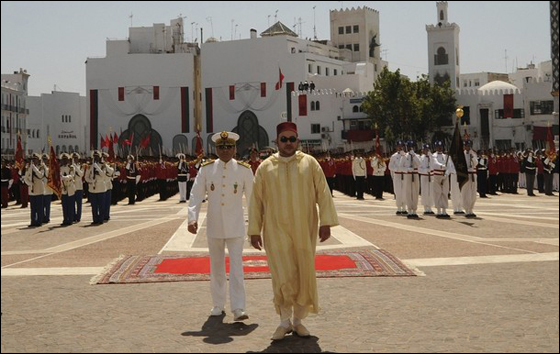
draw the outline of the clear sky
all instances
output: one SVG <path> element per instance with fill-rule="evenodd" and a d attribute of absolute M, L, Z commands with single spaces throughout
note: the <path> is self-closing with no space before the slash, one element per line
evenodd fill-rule
<path fill-rule="evenodd" d="M 382 59 L 388 60 L 390 70 L 399 69 L 413 79 L 428 71 L 426 24 L 437 24 L 436 1 L 366 1 L 277 1 L 241 1 L 129 2 L 121 1 L 111 2 L 1 1 L 1 74 L 8 74 L 23 68 L 31 75 L 29 85 L 30 95 L 35 96 L 53 91 L 55 84 L 58 91 L 77 92 L 85 96 L 85 62 L 88 57 L 105 57 L 105 39 L 127 39 L 129 27 L 152 26 L 155 22 L 169 25 L 170 19 L 185 16 L 185 37 L 189 41 L 201 32 L 195 29 L 203 26 L 205 39 L 211 36 L 224 40 L 248 38 L 250 28 L 256 28 L 259 34 L 274 23 L 275 17 L 291 28 L 301 19 L 302 38 L 313 38 L 315 25 L 318 39 L 329 39 L 329 10 L 365 6 L 378 10 L 380 14 L 380 34 L 377 39 L 381 44 Z M 549 1 L 511 1 L 507 2 L 489 1 L 449 1 L 448 17 L 460 26 L 461 73 L 485 72 L 507 72 L 511 72 L 514 66 L 524 67 L 531 62 L 538 63 L 551 59 L 550 37 Z M 294 31 L 299 33 L 299 24 Z"/>

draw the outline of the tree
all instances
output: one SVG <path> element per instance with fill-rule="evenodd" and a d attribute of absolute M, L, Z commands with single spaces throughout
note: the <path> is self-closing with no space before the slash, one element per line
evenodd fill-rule
<path fill-rule="evenodd" d="M 402 76 L 399 70 L 392 72 L 385 67 L 374 84 L 374 88 L 364 100 L 363 108 L 370 118 L 373 125 L 377 124 L 381 132 L 385 132 L 385 139 L 391 143 L 394 139 L 406 139 L 425 140 L 430 139 L 429 135 L 435 131 L 440 130 L 442 126 L 453 125 L 450 119 L 454 114 L 456 102 L 453 91 L 449 88 L 449 84 L 442 86 L 431 86 L 425 74 L 415 82 L 411 82 L 409 78 Z"/>

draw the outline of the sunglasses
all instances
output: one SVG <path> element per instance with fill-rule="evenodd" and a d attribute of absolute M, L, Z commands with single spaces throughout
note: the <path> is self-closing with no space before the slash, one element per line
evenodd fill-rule
<path fill-rule="evenodd" d="M 280 141 L 283 143 L 287 143 L 288 141 L 292 143 L 295 143 L 297 141 L 297 137 L 293 136 L 288 138 L 284 136 L 280 138 Z"/>
<path fill-rule="evenodd" d="M 223 150 L 229 150 L 234 148 L 234 146 L 224 145 L 220 146 L 218 146 L 218 149 Z"/>

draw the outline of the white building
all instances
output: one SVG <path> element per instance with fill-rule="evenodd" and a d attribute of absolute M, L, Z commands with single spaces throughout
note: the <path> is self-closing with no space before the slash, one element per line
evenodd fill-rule
<path fill-rule="evenodd" d="M 198 44 L 182 43 L 182 18 L 172 21 L 170 27 L 158 24 L 148 28 L 130 28 L 129 40 L 108 40 L 106 58 L 88 58 L 86 76 L 90 120 L 89 141 L 91 146 L 98 147 L 100 138 L 110 129 L 122 133 L 121 140 L 134 138 L 134 146 L 149 134 L 152 153 L 157 153 L 160 145 L 165 152 L 194 151 L 196 132 L 200 130 L 208 152 L 214 149 L 209 138 L 214 132 L 235 131 L 241 135 L 238 147 L 241 154 L 253 146 L 261 148 L 271 145 L 275 137 L 275 127 L 280 121 L 293 120 L 300 124 L 300 135 L 305 144 L 330 148 L 343 146 L 342 131 L 350 128 L 351 123 L 344 125 L 343 120 L 353 116 L 350 95 L 341 95 L 344 90 L 355 92 L 352 98 L 372 89 L 376 75 L 388 64 L 379 58 L 379 12 L 368 8 L 337 11 L 331 11 L 331 40 L 315 41 L 301 39 L 280 22 L 262 32 L 259 39 L 256 30 L 252 30 L 248 39 L 219 42 L 212 38 L 198 48 Z M 293 93 L 306 81 L 315 85 L 315 91 L 306 102 L 308 115 L 301 115 L 299 109 L 301 95 Z M 365 118 L 363 113 L 353 118 Z"/>
<path fill-rule="evenodd" d="M 29 113 L 27 98 L 28 94 L 28 83 L 29 75 L 26 70 L 21 69 L 11 74 L 1 74 L 1 154 L 12 158 L 15 153 L 17 141 L 17 135 L 21 133 L 22 149 L 27 152 L 27 141 L 29 133 L 27 125 L 27 117 Z"/>
<path fill-rule="evenodd" d="M 41 94 L 41 96 L 32 96 L 28 97 L 29 114 L 28 119 L 28 128 L 30 132 L 28 139 L 28 152 L 48 152 L 49 148 L 48 141 L 49 136 L 58 157 L 61 152 L 78 152 L 83 154 L 89 151 L 88 141 L 86 139 L 86 132 L 87 120 L 86 107 L 87 99 L 77 93 L 53 91 L 51 94 Z"/>
<path fill-rule="evenodd" d="M 558 115 L 554 113 L 552 90 L 552 61 L 546 61 L 537 66 L 531 64 L 524 68 L 519 68 L 512 74 L 482 72 L 476 73 L 460 74 L 459 69 L 460 54 L 458 50 L 459 25 L 448 23 L 447 2 L 437 2 L 438 25 L 427 26 L 429 52 L 435 49 L 436 54 L 430 56 L 430 79 L 438 83 L 437 77 L 444 77 L 442 69 L 447 73 L 453 87 L 455 82 L 457 104 L 463 106 L 464 114 L 461 120 L 462 132 L 469 134 L 475 149 L 497 148 L 501 149 L 535 147 L 542 147 L 546 138 L 546 126 L 553 123 L 555 132 L 558 132 Z M 438 52 L 450 54 L 448 65 L 439 65 Z M 446 129 L 451 133 L 453 127 Z M 457 50 L 451 52 L 452 47 Z"/>

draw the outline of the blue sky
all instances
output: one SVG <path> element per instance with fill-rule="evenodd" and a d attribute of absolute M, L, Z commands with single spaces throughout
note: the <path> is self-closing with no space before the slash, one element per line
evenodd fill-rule
<path fill-rule="evenodd" d="M 380 38 L 383 59 L 389 60 L 389 68 L 393 71 L 400 68 L 402 73 L 413 78 L 428 71 L 426 24 L 437 23 L 436 1 L 407 2 L 361 1 L 318 1 L 258 2 L 251 1 L 221 2 L 191 1 L 181 2 L 55 2 L 1 1 L 1 72 L 5 74 L 25 68 L 31 76 L 29 85 L 30 95 L 34 96 L 51 92 L 56 84 L 57 90 L 75 92 L 85 95 L 85 62 L 88 57 L 104 57 L 106 39 L 127 39 L 129 27 L 151 26 L 155 23 L 169 24 L 170 20 L 185 15 L 185 37 L 190 40 L 198 27 L 203 27 L 205 39 L 213 34 L 217 39 L 248 38 L 250 28 L 256 28 L 259 34 L 277 19 L 292 28 L 301 19 L 302 37 L 312 38 L 315 24 L 318 39 L 329 39 L 329 10 L 362 6 L 367 6 L 380 11 Z M 549 1 L 479 2 L 449 1 L 449 21 L 457 23 L 461 27 L 460 38 L 461 72 L 506 72 L 506 49 L 508 73 L 516 66 L 525 67 L 529 62 L 539 63 L 550 59 Z"/>

